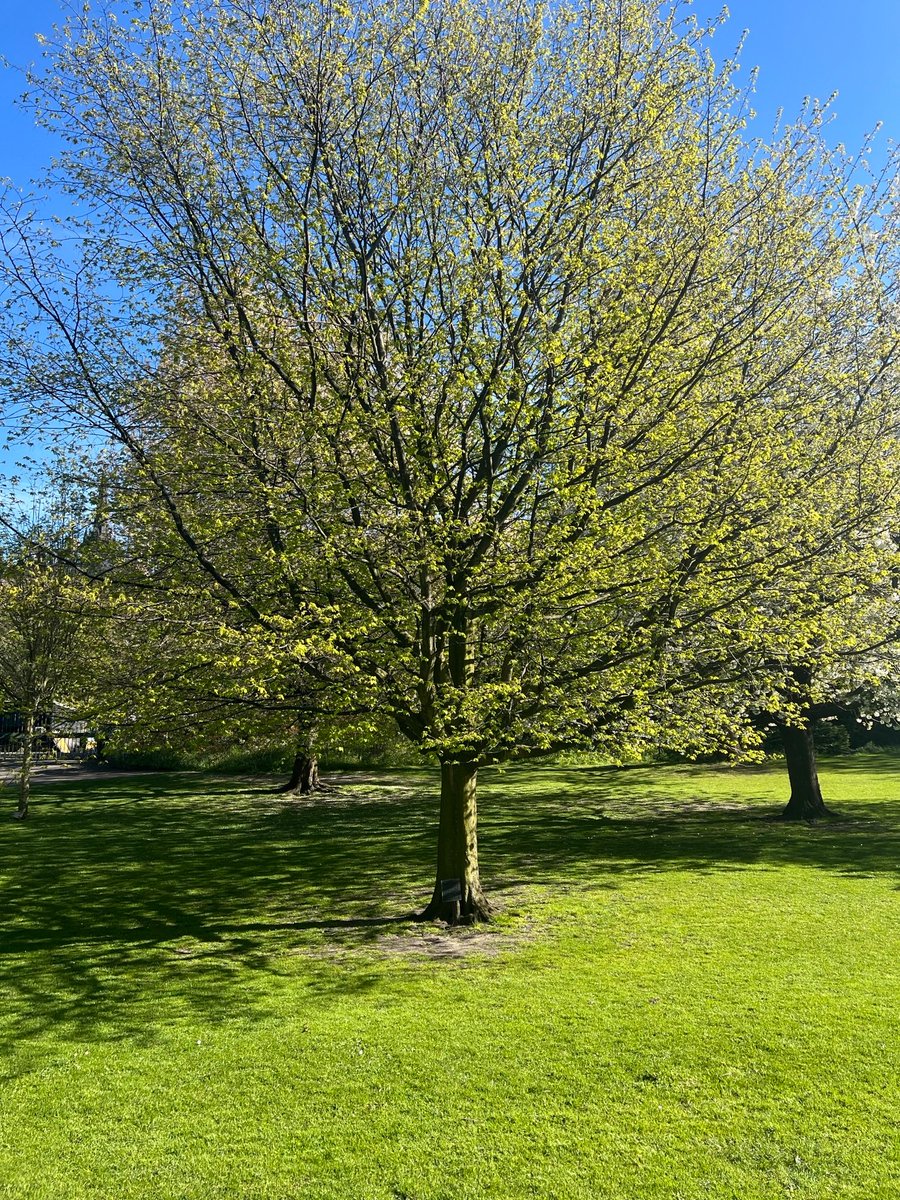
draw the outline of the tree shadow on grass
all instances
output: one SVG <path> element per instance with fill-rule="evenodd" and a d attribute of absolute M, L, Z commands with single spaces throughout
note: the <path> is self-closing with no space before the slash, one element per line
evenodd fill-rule
<path fill-rule="evenodd" d="M 777 819 L 786 799 L 786 781 L 777 767 L 719 768 L 704 766 L 557 769 L 535 782 L 534 804 L 516 804 L 517 771 L 507 785 L 501 775 L 492 782 L 496 795 L 489 809 L 490 836 L 498 836 L 506 858 L 514 856 L 529 867 L 528 878 L 541 883 L 594 876 L 671 871 L 717 872 L 763 867 L 804 866 L 850 876 L 886 875 L 900 884 L 900 761 L 887 757 L 855 767 L 867 784 L 871 799 L 842 795 L 840 786 L 834 801 L 839 819 L 813 823 L 786 823 Z"/>
<path fill-rule="evenodd" d="M 365 945 L 407 918 L 416 897 L 397 890 L 412 883 L 414 858 L 430 859 L 425 812 L 398 826 L 396 798 L 371 798 L 356 806 L 300 803 L 248 795 L 239 782 L 172 778 L 168 780 L 116 780 L 49 787 L 38 793 L 31 821 L 0 823 L 0 876 L 4 900 L 0 936 L 0 1031 L 13 1039 L 54 1025 L 82 1037 L 141 1036 L 194 1010 L 214 1019 L 262 1019 L 271 1008 L 272 980 L 297 973 L 297 950 L 309 951 L 302 972 L 320 997 L 373 987 L 379 965 L 357 962 L 352 971 L 328 953 L 333 944 Z"/>
<path fill-rule="evenodd" d="M 0 939 L 0 1034 L 13 1044 L 44 1030 L 91 1041 L 123 1037 L 152 1039 L 160 1028 L 186 1019 L 258 1021 L 275 1011 L 282 986 L 295 988 L 300 977 L 315 1004 L 403 985 L 409 966 L 377 952 L 385 932 L 402 932 L 430 892 L 436 821 L 437 776 L 422 772 L 392 776 L 345 776 L 339 793 L 306 800 L 262 793 L 240 781 L 183 776 L 117 779 L 53 785 L 38 792 L 33 821 L 0 823 L 0 878 L 4 890 Z M 616 770 L 573 768 L 484 772 L 481 837 L 485 881 L 496 896 L 523 884 L 614 886 L 627 875 L 667 871 L 716 872 L 797 864 L 848 875 L 899 875 L 900 803 L 887 799 L 900 777 L 892 765 L 866 766 L 880 799 L 843 804 L 852 820 L 814 828 L 769 822 L 780 781 L 763 771 L 718 777 L 710 768 Z"/>

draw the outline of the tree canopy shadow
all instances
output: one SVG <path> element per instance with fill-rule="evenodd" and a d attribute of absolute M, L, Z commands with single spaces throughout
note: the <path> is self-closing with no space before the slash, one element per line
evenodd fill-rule
<path fill-rule="evenodd" d="M 606 876 L 676 870 L 705 872 L 734 871 L 754 867 L 805 866 L 852 876 L 887 875 L 900 886 L 900 764 L 881 764 L 878 772 L 889 793 L 877 800 L 837 799 L 838 819 L 806 824 L 785 823 L 777 819 L 786 799 L 785 789 L 770 768 L 743 768 L 733 774 L 745 784 L 741 794 L 725 800 L 721 790 L 702 786 L 710 774 L 710 767 L 638 768 L 623 776 L 617 769 L 555 771 L 551 790 L 538 796 L 533 809 L 508 802 L 510 816 L 505 817 L 502 802 L 493 811 L 505 848 L 514 844 L 531 880 L 545 882 L 581 876 L 594 866 Z M 753 789 L 756 778 L 769 787 Z"/>
<path fill-rule="evenodd" d="M 50 1027 L 74 1038 L 148 1037 L 189 1011 L 211 1021 L 264 1019 L 281 984 L 301 972 L 316 1003 L 390 986 L 398 968 L 376 949 L 386 932 L 401 931 L 430 893 L 436 833 L 437 779 L 433 772 L 344 777 L 339 792 L 307 800 L 261 792 L 239 780 L 190 776 L 113 778 L 39 788 L 32 821 L 0 824 L 0 878 L 3 882 L 4 915 L 0 946 L 0 1033 L 9 1044 Z M 483 772 L 481 835 L 485 884 L 497 897 L 518 886 L 584 883 L 613 888 L 626 875 L 667 871 L 718 872 L 797 864 L 848 875 L 886 875 L 897 881 L 900 867 L 900 778 L 892 763 L 866 764 L 873 798 L 840 803 L 852 819 L 813 828 L 772 823 L 780 782 L 764 771 L 732 774 L 742 786 L 730 797 L 721 780 L 711 787 L 711 768 L 520 768 Z"/>

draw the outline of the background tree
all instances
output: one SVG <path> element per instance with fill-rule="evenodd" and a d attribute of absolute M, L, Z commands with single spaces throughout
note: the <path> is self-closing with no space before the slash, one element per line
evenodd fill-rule
<path fill-rule="evenodd" d="M 890 163 L 883 174 L 843 196 L 857 244 L 825 328 L 821 352 L 810 359 L 800 379 L 819 410 L 832 424 L 832 452 L 840 463 L 842 486 L 818 498 L 811 516 L 816 553 L 801 557 L 794 568 L 794 585 L 785 595 L 772 597 L 769 615 L 773 625 L 793 631 L 790 640 L 775 648 L 785 675 L 769 714 L 781 734 L 792 791 L 783 813 L 784 819 L 812 819 L 827 815 L 816 768 L 813 729 L 815 721 L 847 713 L 851 705 L 867 710 L 892 708 L 885 685 L 900 623 L 897 550 L 900 450 L 899 378 L 900 326 L 896 163 Z"/>
<path fill-rule="evenodd" d="M 6 542 L 0 560 L 0 701 L 22 718 L 22 749 L 17 816 L 25 819 L 29 814 L 33 753 L 36 736 L 52 734 L 61 709 L 67 724 L 81 716 L 78 704 L 97 636 L 99 611 L 93 591 L 59 564 L 52 546 L 43 545 L 32 535 L 27 544 Z"/>
<path fill-rule="evenodd" d="M 900 598 L 896 586 L 896 547 L 882 545 L 883 565 L 880 572 L 871 571 L 865 590 L 858 586 L 855 594 L 822 606 L 814 616 L 818 635 L 787 665 L 785 681 L 780 691 L 782 707 L 770 715 L 781 737 L 792 793 L 782 815 L 786 820 L 813 820 L 831 815 L 823 797 L 816 764 L 815 728 L 822 720 L 854 719 L 867 723 L 897 724 L 898 708 L 894 683 L 900 634 Z"/>
<path fill-rule="evenodd" d="M 207 761 L 293 746 L 290 776 L 280 791 L 305 794 L 327 787 L 319 781 L 317 748 L 323 738 L 331 742 L 351 724 L 346 714 L 326 710 L 320 674 L 312 674 L 305 659 L 281 644 L 277 646 L 256 628 L 224 623 L 221 612 L 200 606 L 209 597 L 190 593 L 182 581 L 157 579 L 152 590 L 116 575 L 120 593 L 100 660 L 95 665 L 86 702 L 106 731 L 111 752 L 181 752 Z"/>

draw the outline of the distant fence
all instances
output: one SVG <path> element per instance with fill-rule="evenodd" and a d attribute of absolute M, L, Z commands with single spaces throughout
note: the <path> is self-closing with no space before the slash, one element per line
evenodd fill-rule
<path fill-rule="evenodd" d="M 76 751 L 65 752 L 44 750 L 33 751 L 32 760 L 33 765 L 40 765 L 62 761 L 78 761 L 84 756 Z M 0 764 L 7 765 L 21 763 L 23 755 L 21 749 L 8 750 L 3 748 L 0 752 Z"/>

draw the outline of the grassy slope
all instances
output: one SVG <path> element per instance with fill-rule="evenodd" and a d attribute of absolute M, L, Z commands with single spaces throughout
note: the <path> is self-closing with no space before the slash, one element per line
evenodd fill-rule
<path fill-rule="evenodd" d="M 0 1197 L 59 1198 L 454 1200 L 504 1197 L 767 1200 L 782 1196 L 895 1200 L 900 1193 L 900 1085 L 898 1079 L 900 764 L 874 758 L 824 772 L 828 798 L 851 819 L 839 825 L 788 827 L 765 820 L 786 789 L 778 771 L 707 768 L 510 770 L 484 773 L 482 851 L 485 880 L 503 911 L 489 932 L 442 934 L 396 918 L 427 897 L 431 881 L 434 779 L 413 773 L 384 776 L 314 805 L 296 804 L 241 784 L 190 777 L 122 779 L 44 789 L 30 824 L 0 823 L 0 1031 L 4 1048 L 0 1098 Z"/>

